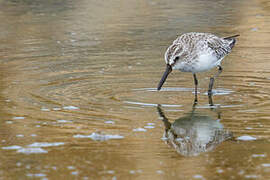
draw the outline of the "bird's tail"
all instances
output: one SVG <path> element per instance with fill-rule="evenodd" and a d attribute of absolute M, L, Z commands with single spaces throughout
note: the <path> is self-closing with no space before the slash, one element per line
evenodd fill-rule
<path fill-rule="evenodd" d="M 238 33 L 237 35 L 230 36 L 228 37 L 224 37 L 223 39 L 227 40 L 231 39 L 235 39 L 233 38 L 240 36 Z"/>
<path fill-rule="evenodd" d="M 231 36 L 222 38 L 225 40 L 231 41 L 229 47 L 230 45 L 231 50 L 234 46 L 236 41 L 235 37 L 241 36 L 238 34 L 236 35 Z"/>

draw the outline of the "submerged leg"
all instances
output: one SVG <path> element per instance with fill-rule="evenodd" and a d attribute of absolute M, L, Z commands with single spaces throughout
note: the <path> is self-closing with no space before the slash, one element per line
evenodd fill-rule
<path fill-rule="evenodd" d="M 208 95 L 212 95 L 212 90 L 214 82 L 215 79 L 219 76 L 222 71 L 222 67 L 220 65 L 216 66 L 218 67 L 218 72 L 213 76 L 215 77 L 211 77 L 210 80 L 208 92 Z"/>
<path fill-rule="evenodd" d="M 194 80 L 195 88 L 195 94 L 194 105 L 197 104 L 198 100 L 197 95 L 197 91 L 198 81 L 195 73 L 193 73 Z"/>

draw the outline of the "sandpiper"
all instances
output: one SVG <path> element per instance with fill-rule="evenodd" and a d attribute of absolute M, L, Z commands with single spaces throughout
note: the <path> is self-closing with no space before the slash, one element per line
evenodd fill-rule
<path fill-rule="evenodd" d="M 218 71 L 216 75 L 210 78 L 209 88 L 208 91 L 208 95 L 212 95 L 212 89 L 215 78 L 222 72 L 221 61 L 226 55 L 230 53 L 236 42 L 235 37 L 240 36 L 237 35 L 226 37 L 221 38 L 209 33 L 191 32 L 183 34 L 173 41 L 172 45 L 169 46 L 165 54 L 166 69 L 158 85 L 157 90 L 160 90 L 166 79 L 172 70 L 175 69 L 179 70 L 183 72 L 192 72 L 194 80 L 195 88 L 195 101 L 197 104 L 197 89 L 198 81 L 196 75 L 197 72 L 202 72 L 210 70 L 214 67 L 218 67 Z"/>

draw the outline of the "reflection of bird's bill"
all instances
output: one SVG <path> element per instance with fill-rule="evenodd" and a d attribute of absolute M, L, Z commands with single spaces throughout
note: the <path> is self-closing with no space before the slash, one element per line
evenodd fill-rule
<path fill-rule="evenodd" d="M 158 89 L 159 91 L 166 80 L 168 76 L 171 72 L 172 70 L 172 68 L 169 64 L 168 66 L 167 64 L 166 69 L 158 85 L 157 91 Z"/>

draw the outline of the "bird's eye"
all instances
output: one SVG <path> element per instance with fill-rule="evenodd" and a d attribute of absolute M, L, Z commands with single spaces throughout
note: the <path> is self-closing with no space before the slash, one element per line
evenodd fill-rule
<path fill-rule="evenodd" d="M 174 60 L 179 60 L 179 56 L 178 56 L 174 58 L 176 59 Z"/>

